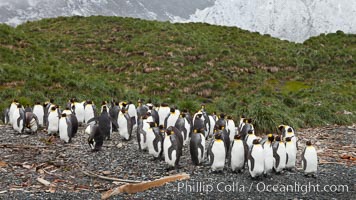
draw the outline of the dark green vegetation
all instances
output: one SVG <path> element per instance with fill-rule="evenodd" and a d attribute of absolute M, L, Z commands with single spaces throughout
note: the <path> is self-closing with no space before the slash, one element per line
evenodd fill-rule
<path fill-rule="evenodd" d="M 344 114 L 344 111 L 356 112 L 356 78 L 356 35 L 345 34 L 340 31 L 334 34 L 323 35 L 309 39 L 303 44 L 296 44 L 230 27 L 215 26 L 204 24 L 171 24 L 167 22 L 154 22 L 128 18 L 106 17 L 62 17 L 55 19 L 49 19 L 24 24 L 15 28 L 0 24 L 0 109 L 8 106 L 13 98 L 18 98 L 23 104 L 32 103 L 37 100 L 44 101 L 52 97 L 63 106 L 67 99 L 74 96 L 81 100 L 92 99 L 97 103 L 103 100 L 109 100 L 113 97 L 120 100 L 152 99 L 155 103 L 166 102 L 195 112 L 202 102 L 206 102 L 208 111 L 224 112 L 232 115 L 236 120 L 242 113 L 254 119 L 255 127 L 262 131 L 274 131 L 276 125 L 285 123 L 296 127 L 319 126 L 327 124 L 348 124 L 356 121 L 355 114 Z"/>

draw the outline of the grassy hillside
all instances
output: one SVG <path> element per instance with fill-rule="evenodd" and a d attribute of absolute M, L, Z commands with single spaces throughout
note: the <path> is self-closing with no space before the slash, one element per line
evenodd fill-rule
<path fill-rule="evenodd" d="M 328 124 L 346 124 L 355 122 L 356 102 L 356 75 L 356 35 L 350 35 L 339 32 L 312 38 L 302 44 L 295 44 L 235 28 L 196 23 L 192 24 L 171 24 L 167 22 L 155 22 L 129 18 L 107 17 L 62 17 L 54 19 L 48 19 L 24 24 L 15 28 L 0 24 L 0 108 L 7 106 L 15 96 L 23 103 L 32 103 L 37 100 L 44 101 L 50 98 L 55 98 L 57 102 L 63 105 L 66 100 L 74 96 L 80 99 L 92 99 L 97 102 L 110 98 L 135 101 L 140 98 L 151 99 L 156 103 L 165 102 L 195 111 L 203 101 L 207 104 L 208 111 L 224 112 L 232 115 L 236 120 L 242 114 L 252 117 L 258 129 L 262 131 L 272 131 L 277 124 L 286 123 L 296 127 L 317 126 Z M 354 114 L 344 114 L 345 110 Z"/>

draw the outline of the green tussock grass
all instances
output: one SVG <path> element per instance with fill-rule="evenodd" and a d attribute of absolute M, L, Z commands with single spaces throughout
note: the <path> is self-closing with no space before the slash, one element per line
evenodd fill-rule
<path fill-rule="evenodd" d="M 135 101 L 140 98 L 149 99 L 157 103 L 166 102 L 181 109 L 186 108 L 193 112 L 197 111 L 202 103 L 206 103 L 209 112 L 223 112 L 233 116 L 236 121 L 243 114 L 254 119 L 254 123 L 258 132 L 273 132 L 278 124 L 289 124 L 295 127 L 311 127 L 329 124 L 350 124 L 355 122 L 355 108 L 356 36 L 340 32 L 314 37 L 301 44 L 284 41 L 232 27 L 214 26 L 201 23 L 175 24 L 127 18 L 99 16 L 95 17 L 62 17 L 26 23 L 15 28 L 0 24 L 0 109 L 7 107 L 13 98 L 18 98 L 23 104 L 32 104 L 36 101 L 43 101 L 53 98 L 62 106 L 70 97 L 76 97 L 81 100 L 91 99 L 98 103 L 104 100 L 114 99 Z M 354 114 L 344 114 L 345 110 Z"/>

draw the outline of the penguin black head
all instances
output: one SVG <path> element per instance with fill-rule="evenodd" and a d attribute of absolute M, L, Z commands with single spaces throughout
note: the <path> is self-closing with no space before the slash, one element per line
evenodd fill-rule
<path fill-rule="evenodd" d="M 149 105 L 148 108 L 150 110 L 154 109 L 153 108 L 153 105 Z"/>
<path fill-rule="evenodd" d="M 103 112 L 107 112 L 107 106 L 103 106 L 102 108 Z"/>
<path fill-rule="evenodd" d="M 216 133 L 214 136 L 215 140 L 219 140 L 223 138 L 222 137 L 220 133 Z"/>
<path fill-rule="evenodd" d="M 284 128 L 284 125 L 279 125 L 278 128 L 281 132 Z"/>
<path fill-rule="evenodd" d="M 252 119 L 250 117 L 248 120 L 247 118 L 247 123 L 251 123 L 250 124 L 252 123 Z"/>
<path fill-rule="evenodd" d="M 88 104 L 92 104 L 92 101 L 91 100 L 87 100 L 86 104 L 87 103 Z"/>
<path fill-rule="evenodd" d="M 289 133 L 293 132 L 292 128 L 290 126 L 287 131 Z"/>
<path fill-rule="evenodd" d="M 76 98 L 71 98 L 70 101 L 72 103 L 76 102 Z"/>
<path fill-rule="evenodd" d="M 246 118 L 244 114 L 242 114 L 241 117 L 242 119 Z"/>
<path fill-rule="evenodd" d="M 168 104 L 166 103 L 161 103 L 161 106 L 164 107 L 168 107 Z"/>
<path fill-rule="evenodd" d="M 185 113 L 181 113 L 181 117 L 184 118 L 186 117 L 186 114 Z"/>
<path fill-rule="evenodd" d="M 248 130 L 248 134 L 253 134 L 253 130 Z"/>
<path fill-rule="evenodd" d="M 234 136 L 234 139 L 239 140 L 241 140 L 241 136 L 242 135 L 238 134 Z"/>
<path fill-rule="evenodd" d="M 216 112 L 215 111 L 211 114 L 216 115 Z"/>
<path fill-rule="evenodd" d="M 125 113 L 126 111 L 125 107 L 124 109 L 123 107 L 121 110 L 122 113 Z"/>
<path fill-rule="evenodd" d="M 150 129 L 151 128 L 156 127 L 156 123 L 154 122 L 149 122 Z"/>
<path fill-rule="evenodd" d="M 101 105 L 106 105 L 108 103 L 106 101 L 102 101 Z"/>
<path fill-rule="evenodd" d="M 17 105 L 17 108 L 22 108 L 22 106 L 19 102 Z"/>
<path fill-rule="evenodd" d="M 197 117 L 200 118 L 202 117 L 202 114 L 197 114 Z"/>
<path fill-rule="evenodd" d="M 119 106 L 119 102 L 115 102 L 114 104 L 115 106 Z"/>
<path fill-rule="evenodd" d="M 188 110 L 186 108 L 181 111 L 184 113 L 188 113 Z"/>
<path fill-rule="evenodd" d="M 281 141 L 281 137 L 279 135 L 275 137 L 275 139 L 278 143 L 279 142 Z"/>
<path fill-rule="evenodd" d="M 174 133 L 173 128 L 172 127 L 168 127 L 166 130 L 167 135 L 173 135 Z"/>
<path fill-rule="evenodd" d="M 230 116 L 227 116 L 227 118 L 228 120 L 232 120 L 232 116 L 228 115 Z"/>
<path fill-rule="evenodd" d="M 128 104 L 132 104 L 132 101 L 129 101 Z"/>
<path fill-rule="evenodd" d="M 35 105 L 41 105 L 41 103 L 40 102 L 36 102 Z"/>
<path fill-rule="evenodd" d="M 268 134 L 268 139 L 271 143 L 272 142 L 274 141 L 274 137 L 273 134 Z"/>
<path fill-rule="evenodd" d="M 13 100 L 14 103 L 18 103 L 18 100 L 16 99 Z"/>
<path fill-rule="evenodd" d="M 306 144 L 308 146 L 312 146 L 312 142 L 311 141 L 307 141 Z"/>
<path fill-rule="evenodd" d="M 175 113 L 175 108 L 173 107 L 171 107 L 170 110 L 171 113 Z"/>
<path fill-rule="evenodd" d="M 55 106 L 58 110 L 59 106 L 59 105 L 55 105 Z"/>
<path fill-rule="evenodd" d="M 124 101 L 122 104 L 122 107 L 126 107 L 127 105 L 126 101 L 125 103 Z"/>
<path fill-rule="evenodd" d="M 291 141 L 291 137 L 286 137 L 286 141 L 289 142 Z"/>
<path fill-rule="evenodd" d="M 61 116 L 62 117 L 66 117 L 68 115 L 66 113 L 62 113 Z"/>
<path fill-rule="evenodd" d="M 225 119 L 225 114 L 222 113 L 218 116 L 222 119 Z"/>
<path fill-rule="evenodd" d="M 50 101 L 51 105 L 52 104 L 54 103 L 54 99 L 51 98 Z"/>
<path fill-rule="evenodd" d="M 51 106 L 51 111 L 55 111 L 56 109 L 56 107 L 54 105 L 52 108 Z"/>
<path fill-rule="evenodd" d="M 254 139 L 253 142 L 253 144 L 260 144 L 260 140 L 258 139 Z"/>
<path fill-rule="evenodd" d="M 159 129 L 161 133 L 165 132 L 165 129 L 163 125 L 159 125 Z"/>

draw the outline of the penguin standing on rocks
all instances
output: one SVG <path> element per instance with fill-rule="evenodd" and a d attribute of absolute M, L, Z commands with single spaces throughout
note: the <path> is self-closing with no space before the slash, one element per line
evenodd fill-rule
<path fill-rule="evenodd" d="M 242 168 L 243 170 L 245 166 L 245 164 L 247 161 L 248 152 L 248 148 L 246 142 L 243 140 L 242 140 L 240 135 L 235 135 L 230 149 L 229 161 L 233 172 L 238 171 L 236 172 L 241 172 Z"/>
<path fill-rule="evenodd" d="M 32 112 L 25 112 L 26 122 L 26 128 L 28 128 L 29 129 L 31 133 L 36 133 L 39 127 L 39 120 L 37 116 Z"/>
<path fill-rule="evenodd" d="M 297 151 L 296 147 L 292 141 L 292 138 L 287 136 L 285 145 L 286 147 L 286 164 L 285 168 L 288 170 L 293 170 L 295 169 L 296 159 L 296 155 Z"/>
<path fill-rule="evenodd" d="M 91 100 L 87 100 L 84 109 L 84 121 L 87 123 L 90 119 L 95 118 L 96 107 L 95 106 Z M 96 122 L 90 122 L 93 124 Z"/>
<path fill-rule="evenodd" d="M 131 119 L 131 123 L 133 127 L 133 130 L 136 130 L 137 126 L 137 119 L 138 121 L 137 110 L 135 104 L 134 104 L 130 101 L 129 101 L 127 106 L 128 106 L 127 110 L 128 114 L 129 115 Z"/>
<path fill-rule="evenodd" d="M 225 127 L 223 126 L 219 128 L 221 129 L 217 131 L 219 132 L 217 133 L 220 133 L 223 141 L 224 141 L 226 150 L 226 156 L 230 156 L 228 155 L 230 152 L 230 143 L 231 143 L 229 135 Z"/>
<path fill-rule="evenodd" d="M 44 115 L 44 109 L 43 104 L 42 106 L 40 102 L 36 102 L 33 108 L 33 114 L 37 116 L 38 120 L 39 126 L 44 126 L 44 121 L 43 123 Z"/>
<path fill-rule="evenodd" d="M 17 108 L 18 102 L 16 99 L 14 99 L 10 106 L 8 114 L 9 118 L 9 124 L 12 125 L 13 125 L 14 121 L 13 123 L 13 115 Z"/>
<path fill-rule="evenodd" d="M 164 125 L 165 120 L 167 116 L 168 116 L 170 112 L 170 108 L 169 108 L 168 104 L 164 103 L 162 103 L 158 110 L 159 120 L 159 125 Z M 166 126 L 165 128 L 167 128 Z"/>
<path fill-rule="evenodd" d="M 56 106 L 52 106 L 49 112 L 47 122 L 47 131 L 49 135 L 53 134 L 57 134 L 58 133 L 59 123 L 59 117 Z"/>
<path fill-rule="evenodd" d="M 26 118 L 24 110 L 21 104 L 17 104 L 17 108 L 16 109 L 13 113 L 12 115 L 13 129 L 19 133 L 23 133 L 26 123 Z"/>
<path fill-rule="evenodd" d="M 180 111 L 176 109 L 173 107 L 171 107 L 170 110 L 170 112 L 165 119 L 164 123 L 164 127 L 176 126 L 175 125 L 180 115 Z"/>
<path fill-rule="evenodd" d="M 261 144 L 259 143 L 259 139 L 255 139 L 254 141 L 253 139 L 253 145 L 249 153 L 248 158 L 248 165 L 250 174 L 252 178 L 258 177 L 259 176 L 263 174 L 264 170 L 264 159 L 263 148 Z"/>
<path fill-rule="evenodd" d="M 107 108 L 106 106 L 103 106 L 102 109 L 103 110 L 100 116 L 91 119 L 86 123 L 89 123 L 94 120 L 98 122 L 98 127 L 100 134 L 101 135 L 96 137 L 101 138 L 102 136 L 104 140 L 105 139 L 110 140 L 110 136 L 112 129 L 112 124 L 113 122 L 115 126 L 118 126 L 117 122 L 110 117 L 108 113 Z M 92 133 L 97 134 L 96 132 L 90 131 Z M 89 126 L 92 128 L 95 126 Z"/>
<path fill-rule="evenodd" d="M 61 115 L 64 114 L 66 114 L 66 117 L 69 118 L 69 119 L 71 123 L 72 129 L 72 133 L 71 137 L 74 137 L 76 135 L 79 125 L 76 115 L 72 112 L 70 108 L 67 107 L 66 109 L 62 111 Z"/>
<path fill-rule="evenodd" d="M 147 112 L 150 112 L 151 117 L 152 115 L 153 121 L 157 124 L 159 124 L 160 121 L 158 112 L 156 112 L 158 111 L 154 109 L 153 104 L 149 104 L 151 103 L 147 104 L 148 110 Z"/>
<path fill-rule="evenodd" d="M 120 136 L 124 138 L 126 141 L 130 140 L 132 133 L 132 131 L 133 127 L 131 118 L 128 113 L 127 113 L 125 108 L 122 108 L 118 115 L 118 121 L 117 119 L 118 128 Z"/>
<path fill-rule="evenodd" d="M 111 104 L 113 104 L 109 110 L 110 117 L 116 121 L 117 121 L 120 110 L 120 107 L 118 102 L 114 102 Z M 118 132 L 116 131 L 118 131 L 118 127 L 112 125 L 112 131 Z M 103 101 L 103 105 L 106 105 L 105 101 L 104 103 Z"/>
<path fill-rule="evenodd" d="M 104 136 L 100 130 L 98 125 L 96 124 L 91 124 L 87 127 L 86 132 L 89 133 L 88 143 L 92 151 L 97 151 L 101 150 L 102 144 L 103 146 Z"/>
<path fill-rule="evenodd" d="M 264 156 L 264 172 L 265 176 L 269 176 L 271 173 L 273 169 L 274 163 L 273 150 L 273 146 L 274 138 L 273 134 L 268 134 L 267 139 L 262 145 L 263 146 Z"/>
<path fill-rule="evenodd" d="M 173 167 L 178 168 L 179 164 L 179 161 L 182 154 L 182 137 L 178 135 L 179 133 L 179 131 L 173 131 L 174 127 L 168 127 L 170 128 L 166 129 L 164 143 L 163 141 L 164 154 L 165 162 L 170 166 L 168 167 Z"/>
<path fill-rule="evenodd" d="M 67 117 L 66 113 L 63 113 L 60 118 L 59 121 L 59 133 L 60 139 L 67 143 L 69 143 L 71 141 L 72 135 L 72 125 L 69 117 Z"/>
<path fill-rule="evenodd" d="M 226 149 L 224 141 L 223 142 L 221 133 L 215 133 L 214 135 L 214 139 L 211 143 L 208 150 L 208 160 L 211 166 L 212 171 L 214 172 L 223 171 L 225 164 L 226 153 Z"/>
<path fill-rule="evenodd" d="M 315 148 L 312 144 L 311 141 L 307 141 L 306 146 L 302 154 L 302 167 L 306 176 L 312 175 L 314 177 L 316 176 L 318 164 L 318 160 L 317 153 Z"/>
<path fill-rule="evenodd" d="M 285 145 L 283 141 L 281 141 L 281 137 L 280 136 L 276 136 L 276 140 L 274 144 L 273 145 L 273 149 L 274 165 L 274 169 L 276 173 L 278 173 L 282 172 L 285 167 L 286 163 L 286 150 Z"/>
<path fill-rule="evenodd" d="M 298 146 L 297 141 L 297 137 L 295 133 L 295 130 L 291 127 L 287 125 L 281 125 L 277 128 L 281 131 L 283 138 L 283 140 L 286 141 L 286 138 L 289 137 L 291 138 L 291 140 L 297 150 Z"/>
<path fill-rule="evenodd" d="M 205 137 L 203 133 L 203 130 L 197 130 L 195 129 L 191 137 L 190 144 L 190 152 L 192 161 L 194 165 L 200 165 L 204 159 L 205 149 Z"/>
<path fill-rule="evenodd" d="M 197 130 L 202 130 L 203 128 L 204 132 L 204 138 L 206 134 L 205 133 L 205 127 L 204 123 L 203 114 L 201 112 L 197 112 L 199 113 L 196 113 L 193 119 L 193 131 L 194 129 Z"/>
<path fill-rule="evenodd" d="M 54 103 L 54 99 L 50 99 L 50 100 L 44 103 L 44 120 L 43 120 L 45 128 L 46 127 L 48 127 L 48 118 L 50 111 L 51 113 L 51 108 L 55 106 Z"/>
<path fill-rule="evenodd" d="M 136 111 L 137 109 L 137 119 L 139 119 L 144 116 L 145 116 L 148 110 L 148 107 L 147 106 L 142 104 L 142 100 L 140 98 L 137 103 L 138 103 L 137 106 Z"/>
<path fill-rule="evenodd" d="M 175 127 L 179 130 L 180 130 L 183 135 L 184 145 L 188 142 L 191 130 L 191 126 L 187 119 L 186 118 L 186 114 L 182 112 L 179 117 L 175 124 Z"/>
<path fill-rule="evenodd" d="M 150 126 L 147 119 L 147 115 L 145 116 L 141 116 L 138 123 L 137 134 L 137 140 L 140 152 L 148 149 L 147 142 L 147 132 L 150 127 Z"/>
<path fill-rule="evenodd" d="M 155 126 L 158 125 L 154 122 L 148 122 L 150 123 L 145 123 L 149 125 L 149 127 L 146 132 L 147 138 L 147 145 L 150 156 L 151 154 L 154 158 L 154 160 L 161 158 L 163 151 L 163 142 L 164 138 L 163 137 L 160 133 L 160 131 L 158 127 Z"/>

